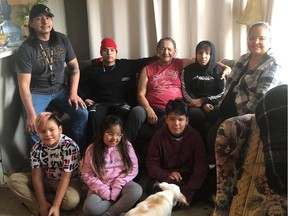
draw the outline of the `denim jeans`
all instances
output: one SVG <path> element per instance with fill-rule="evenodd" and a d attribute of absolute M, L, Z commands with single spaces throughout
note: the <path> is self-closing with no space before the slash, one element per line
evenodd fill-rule
<path fill-rule="evenodd" d="M 71 138 L 78 144 L 81 150 L 83 150 L 86 140 L 86 127 L 88 119 L 88 113 L 87 108 L 83 109 L 79 106 L 77 111 L 74 106 L 70 106 L 68 102 L 69 93 L 69 89 L 67 86 L 60 90 L 56 93 L 48 95 L 38 94 L 32 94 L 32 100 L 36 115 L 41 114 L 39 113 L 44 112 L 50 103 L 53 102 L 53 106 L 59 111 L 67 114 L 71 117 L 72 122 L 71 126 L 72 132 Z M 39 141 L 39 135 L 32 135 L 31 139 L 35 142 Z M 24 111 L 25 115 L 25 123 L 26 121 L 26 114 Z"/>

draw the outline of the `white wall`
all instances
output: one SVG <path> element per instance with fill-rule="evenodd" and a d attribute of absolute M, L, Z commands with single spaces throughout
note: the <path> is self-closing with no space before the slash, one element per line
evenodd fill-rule
<path fill-rule="evenodd" d="M 53 21 L 53 25 L 55 30 L 61 32 L 65 34 L 67 34 L 66 22 L 65 9 L 64 4 L 64 0 L 49 0 L 48 4 L 47 5 L 50 9 L 51 11 L 54 15 Z"/>

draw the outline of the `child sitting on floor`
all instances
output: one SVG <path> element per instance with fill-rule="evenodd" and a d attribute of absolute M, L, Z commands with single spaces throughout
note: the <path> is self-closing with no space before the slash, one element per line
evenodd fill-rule
<path fill-rule="evenodd" d="M 152 138 L 148 150 L 146 162 L 148 175 L 152 178 L 147 187 L 148 194 L 156 192 L 155 182 L 165 182 L 177 184 L 180 188 L 181 192 L 186 198 L 187 201 L 190 205 L 195 202 L 205 197 L 209 197 L 215 192 L 216 186 L 215 170 L 210 170 L 208 176 L 208 161 L 205 146 L 200 134 L 187 123 L 189 122 L 188 111 L 189 107 L 187 103 L 181 99 L 175 99 L 168 102 L 166 106 L 166 125 L 163 125 L 162 128 L 158 129 Z M 177 208 L 182 208 L 186 206 L 179 204 Z"/>
<path fill-rule="evenodd" d="M 125 137 L 123 133 L 122 120 L 118 117 L 111 115 L 105 117 L 100 126 L 99 137 L 96 136 L 95 141 L 88 147 L 82 160 L 80 169 L 83 180 L 88 186 L 89 189 L 87 197 L 84 203 L 83 210 L 86 215 L 100 216 L 117 216 L 129 210 L 142 195 L 142 187 L 136 182 L 132 181 L 138 173 L 138 160 L 132 145 Z"/>
<path fill-rule="evenodd" d="M 30 157 L 32 172 L 30 173 L 15 173 L 10 176 L 8 181 L 8 185 L 12 192 L 19 198 L 21 202 L 25 204 L 34 215 L 47 216 L 60 216 L 60 209 L 69 210 L 76 208 L 80 200 L 81 182 L 78 173 L 79 173 L 80 159 L 80 151 L 78 146 L 73 140 L 62 133 L 62 128 L 60 119 L 54 114 L 50 112 L 43 112 L 38 115 L 35 122 L 40 141 L 34 144 L 30 152 Z"/>

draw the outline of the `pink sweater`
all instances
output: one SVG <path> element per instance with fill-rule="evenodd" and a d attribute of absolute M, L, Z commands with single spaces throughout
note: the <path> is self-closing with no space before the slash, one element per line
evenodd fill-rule
<path fill-rule="evenodd" d="M 123 169 L 124 169 L 122 159 L 117 147 L 106 148 L 108 149 L 105 155 L 105 162 L 106 162 L 105 166 L 106 180 L 104 181 L 100 180 L 96 173 L 97 166 L 96 168 L 92 161 L 92 145 L 89 146 L 86 151 L 85 156 L 82 160 L 81 163 L 80 169 L 83 180 L 88 186 L 89 188 L 88 194 L 96 193 L 98 195 L 107 200 L 116 200 L 125 184 L 133 180 L 138 173 L 138 160 L 136 156 L 135 152 L 130 142 L 127 142 L 128 148 L 128 152 L 131 158 L 133 165 L 133 171 L 126 176 L 122 173 Z"/>

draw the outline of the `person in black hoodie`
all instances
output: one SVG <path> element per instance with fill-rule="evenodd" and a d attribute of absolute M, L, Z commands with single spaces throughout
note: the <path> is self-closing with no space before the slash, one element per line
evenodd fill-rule
<path fill-rule="evenodd" d="M 191 126 L 198 130 L 202 136 L 203 140 L 206 141 L 206 134 L 208 129 L 210 125 L 209 123 L 210 113 L 218 103 L 222 96 L 224 92 L 225 79 L 222 75 L 224 69 L 218 65 L 216 61 L 215 52 L 215 47 L 212 42 L 208 41 L 201 41 L 196 47 L 196 62 L 184 68 L 181 75 L 182 88 L 182 92 L 184 97 L 189 104 L 189 112 L 190 122 Z"/>
<path fill-rule="evenodd" d="M 136 106 L 137 75 L 145 65 L 152 61 L 156 57 L 151 57 L 139 59 L 117 59 L 118 48 L 114 40 L 110 38 L 104 38 L 101 43 L 100 50 L 101 58 L 92 60 L 92 64 L 81 73 L 79 94 L 82 96 L 89 110 L 88 126 L 88 142 L 92 142 L 93 138 L 99 131 L 99 124 L 106 115 L 115 115 L 121 118 L 124 123 L 132 106 Z"/>

